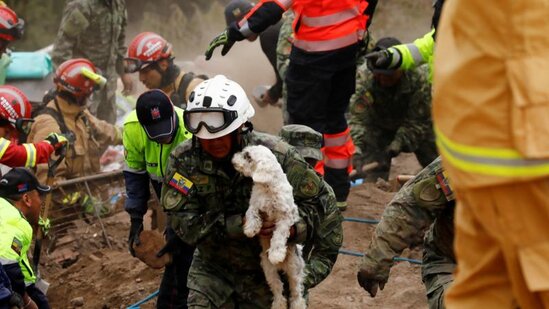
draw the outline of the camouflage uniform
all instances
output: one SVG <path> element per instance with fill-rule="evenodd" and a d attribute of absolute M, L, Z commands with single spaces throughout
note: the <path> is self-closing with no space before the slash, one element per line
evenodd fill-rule
<path fill-rule="evenodd" d="M 280 133 L 280 137 L 287 143 L 295 147 L 299 154 L 306 159 L 322 160 L 323 154 L 322 156 L 321 148 L 323 144 L 323 138 L 322 134 L 305 125 L 291 124 L 282 127 Z"/>
<path fill-rule="evenodd" d="M 56 66 L 72 58 L 85 58 L 90 60 L 95 66 L 101 70 L 102 75 L 106 77 L 108 81 L 104 88 L 94 93 L 90 100 L 90 109 L 98 118 L 114 124 L 116 120 L 116 99 L 117 75 L 124 74 L 124 65 L 123 60 L 126 53 L 125 40 L 125 32 L 127 16 L 125 0 L 73 0 L 67 4 L 65 9 L 52 54 L 52 60 Z"/>
<path fill-rule="evenodd" d="M 172 227 L 180 238 L 188 244 L 197 246 L 187 282 L 190 292 L 188 302 L 189 308 L 270 308 L 272 294 L 266 282 L 260 263 L 261 248 L 257 239 L 249 239 L 242 233 L 242 218 L 247 209 L 253 183 L 251 179 L 237 174 L 229 161 L 214 161 L 202 151 L 196 140 L 183 142 L 171 154 L 162 191 L 161 202 L 166 212 L 173 214 Z M 242 146 L 262 144 L 273 151 L 294 189 L 294 197 L 300 213 L 300 221 L 295 225 L 296 231 L 293 241 L 304 245 L 303 255 L 307 262 L 304 281 L 306 290 L 315 286 L 329 274 L 336 260 L 342 241 L 341 215 L 337 209 L 333 191 L 303 160 L 293 148 L 277 137 L 260 133 L 253 132 L 242 135 Z"/>
<path fill-rule="evenodd" d="M 404 71 L 402 78 L 396 86 L 389 88 L 380 87 L 373 79 L 373 75 L 364 63 L 358 70 L 360 77 L 357 81 L 357 92 L 351 97 L 350 110 L 351 115 L 349 123 L 351 130 L 351 136 L 356 147 L 355 162 L 359 161 L 361 165 L 367 163 L 376 162 L 380 163 L 380 167 L 366 174 L 366 180 L 375 181 L 378 177 L 388 179 L 391 159 L 384 150 L 391 145 L 396 145 L 401 152 L 414 152 L 421 165 L 425 167 L 437 157 L 431 118 L 431 89 L 428 80 L 428 72 L 425 66 L 409 71 Z"/>
<path fill-rule="evenodd" d="M 292 46 L 293 36 L 292 24 L 295 18 L 293 11 L 289 10 L 283 16 L 283 21 L 280 29 L 279 34 L 276 52 L 277 56 L 277 69 L 281 78 L 284 82 L 287 69 L 289 65 L 289 58 Z M 282 100 L 282 108 L 283 122 L 285 125 L 291 123 L 290 117 L 287 108 L 287 92 L 286 85 L 287 84 L 283 83 Z"/>
<path fill-rule="evenodd" d="M 443 303 L 444 293 L 453 280 L 452 274 L 456 266 L 456 262 L 452 246 L 454 237 L 453 223 L 455 203 L 451 190 L 444 190 L 437 178 L 441 179 L 442 168 L 440 156 L 411 180 L 406 183 L 387 206 L 377 227 L 375 233 L 362 261 L 361 269 L 366 269 L 377 281 L 386 282 L 389 276 L 390 269 L 393 265 L 392 258 L 401 254 L 405 248 L 417 246 L 423 242 L 424 246 L 422 273 L 422 278 L 426 288 L 429 306 L 432 309 L 444 307 Z M 429 229 L 424 237 L 424 232 Z"/>

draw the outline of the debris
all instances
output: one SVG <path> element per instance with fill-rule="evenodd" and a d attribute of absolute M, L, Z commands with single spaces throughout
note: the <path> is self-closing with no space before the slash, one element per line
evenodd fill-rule
<path fill-rule="evenodd" d="M 71 299 L 70 304 L 75 307 L 82 307 L 84 304 L 84 298 L 82 297 L 78 297 Z"/>
<path fill-rule="evenodd" d="M 150 267 L 154 269 L 160 269 L 171 262 L 171 254 L 167 253 L 159 258 L 155 255 L 165 246 L 165 240 L 162 234 L 155 230 L 146 230 L 141 232 L 139 237 L 140 243 L 139 247 L 134 244 L 133 247 L 137 258 L 146 264 Z"/>

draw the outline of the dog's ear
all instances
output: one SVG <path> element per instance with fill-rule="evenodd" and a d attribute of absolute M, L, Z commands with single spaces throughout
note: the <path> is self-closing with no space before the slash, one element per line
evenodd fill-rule
<path fill-rule="evenodd" d="M 264 158 L 260 158 L 260 159 L 256 161 L 256 165 L 255 170 L 252 176 L 253 181 L 256 183 L 262 183 L 264 184 L 269 182 L 273 179 L 271 164 L 273 164 L 273 162 L 269 162 L 269 160 L 265 160 Z"/>

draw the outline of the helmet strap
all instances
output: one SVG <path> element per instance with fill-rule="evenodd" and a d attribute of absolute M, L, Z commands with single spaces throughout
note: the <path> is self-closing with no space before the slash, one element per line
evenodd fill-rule
<path fill-rule="evenodd" d="M 66 101 L 71 104 L 81 106 L 85 106 L 86 102 L 86 97 L 79 99 L 71 93 L 67 91 L 63 90 L 59 91 L 57 91 L 57 95 L 58 95 Z"/>
<path fill-rule="evenodd" d="M 164 71 L 161 70 L 159 65 L 158 62 L 154 63 L 154 69 L 161 74 L 162 78 L 161 83 L 159 88 L 164 88 L 168 86 L 169 84 L 174 83 L 180 73 L 180 68 L 175 65 L 173 61 L 173 58 L 168 58 L 169 64 L 168 68 Z"/>

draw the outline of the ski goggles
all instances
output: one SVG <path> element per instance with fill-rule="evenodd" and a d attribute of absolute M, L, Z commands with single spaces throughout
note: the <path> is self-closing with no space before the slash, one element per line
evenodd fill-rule
<path fill-rule="evenodd" d="M 18 132 L 29 135 L 34 119 L 30 118 L 20 118 L 16 119 L 11 118 L 7 119 L 0 119 L 0 126 L 7 125 L 12 125 Z"/>
<path fill-rule="evenodd" d="M 0 34 L 6 34 L 11 36 L 15 39 L 19 39 L 23 36 L 25 23 L 23 19 L 19 18 L 17 24 L 16 24 L 9 28 L 0 29 Z"/>
<path fill-rule="evenodd" d="M 128 73 L 134 73 L 142 70 L 148 67 L 156 62 L 157 61 L 144 61 L 139 59 L 133 58 L 125 58 L 125 72 Z"/>
<path fill-rule="evenodd" d="M 193 134 L 198 133 L 201 129 L 203 127 L 209 132 L 213 134 L 222 131 L 233 123 L 238 117 L 238 112 L 221 108 L 197 108 L 190 110 L 185 110 L 183 115 L 186 129 Z"/>

